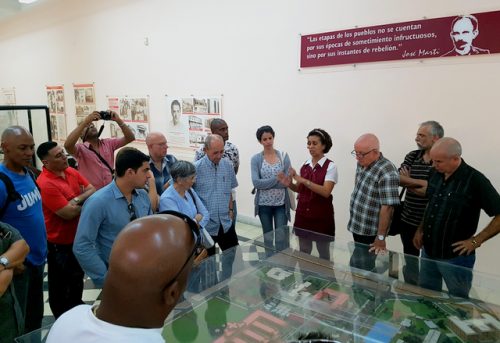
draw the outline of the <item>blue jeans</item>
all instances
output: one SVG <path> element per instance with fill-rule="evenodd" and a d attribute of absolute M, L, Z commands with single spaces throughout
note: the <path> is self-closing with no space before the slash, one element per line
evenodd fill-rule
<path fill-rule="evenodd" d="M 264 237 L 264 244 L 266 248 L 276 247 L 279 251 L 289 247 L 288 239 L 289 239 L 288 235 L 280 235 L 280 231 L 281 233 L 287 225 L 288 221 L 286 214 L 285 205 L 280 206 L 259 206 L 258 211 L 259 218 L 261 223 Z M 277 233 L 275 229 L 281 229 Z M 269 233 L 273 231 L 273 233 Z"/>
<path fill-rule="evenodd" d="M 426 254 L 425 249 L 422 249 L 422 257 L 420 269 L 420 287 L 438 291 L 442 291 L 442 280 L 444 279 L 450 295 L 465 298 L 469 298 L 469 292 L 472 286 L 472 282 L 473 274 L 472 269 L 474 265 L 476 257 L 475 254 L 459 256 L 451 259 L 432 259 Z"/>

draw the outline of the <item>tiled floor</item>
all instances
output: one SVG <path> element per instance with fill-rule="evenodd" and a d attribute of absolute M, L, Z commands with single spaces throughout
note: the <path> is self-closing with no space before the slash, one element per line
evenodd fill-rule
<path fill-rule="evenodd" d="M 238 222 L 237 221 L 236 230 L 241 243 L 250 241 L 262 235 L 262 228 Z M 47 273 L 45 273 L 44 282 L 44 302 L 45 306 L 44 311 L 44 318 L 42 323 L 42 327 L 50 325 L 55 321 L 48 302 L 48 288 Z M 258 261 L 264 257 L 264 249 L 254 246 L 245 246 L 242 248 L 243 260 L 246 261 Z M 96 300 L 100 293 L 100 289 L 95 289 L 93 284 L 90 279 L 86 279 L 82 299 L 83 301 L 89 304 L 93 304 Z"/>

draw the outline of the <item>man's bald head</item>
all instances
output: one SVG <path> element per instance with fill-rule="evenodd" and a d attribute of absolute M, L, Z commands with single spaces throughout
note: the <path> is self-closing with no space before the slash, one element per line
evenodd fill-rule
<path fill-rule="evenodd" d="M 224 153 L 224 140 L 220 135 L 216 134 L 208 134 L 205 140 L 204 146 L 204 150 L 206 154 L 210 161 L 211 161 L 215 164 L 219 163 Z"/>
<path fill-rule="evenodd" d="M 133 327 L 161 327 L 168 314 L 175 306 L 186 286 L 188 277 L 192 264 L 192 254 L 195 244 L 193 234 L 186 221 L 171 215 L 155 215 L 140 218 L 128 224 L 116 238 L 110 255 L 108 271 L 103 289 L 102 301 L 98 313 L 99 318 L 117 325 Z"/>
<path fill-rule="evenodd" d="M 461 163 L 462 149 L 460 143 L 456 139 L 449 137 L 443 137 L 436 142 L 433 146 L 430 151 L 430 156 L 433 162 L 433 166 L 438 172 L 443 173 L 447 178 L 451 175 L 457 170 Z"/>
<path fill-rule="evenodd" d="M 462 150 L 461 145 L 456 139 L 449 137 L 444 137 L 435 142 L 431 150 L 433 150 L 436 152 L 440 152 L 445 154 L 449 157 L 461 157 L 462 153 Z"/>
<path fill-rule="evenodd" d="M 150 132 L 146 137 L 145 141 L 148 146 L 151 144 L 155 143 L 159 140 L 165 139 L 166 140 L 164 135 L 162 133 L 158 132 Z"/>
<path fill-rule="evenodd" d="M 378 139 L 373 133 L 367 133 L 362 135 L 358 138 L 354 144 L 354 151 L 359 164 L 363 167 L 367 167 L 377 160 L 380 156 L 380 144 Z"/>
<path fill-rule="evenodd" d="M 30 132 L 25 128 L 21 126 L 11 126 L 4 130 L 1 137 L 1 146 L 4 153 L 4 162 L 7 168 L 15 172 L 21 172 L 23 168 L 31 165 L 34 153 L 34 141 Z"/>
<path fill-rule="evenodd" d="M 30 132 L 25 128 L 21 126 L 10 126 L 3 131 L 1 138 L 2 143 L 5 142 L 9 141 L 16 138 L 17 137 L 24 135 L 32 136 Z"/>
<path fill-rule="evenodd" d="M 214 118 L 210 123 L 210 127 L 211 131 L 213 131 L 217 129 L 218 127 L 223 126 L 227 126 L 227 122 L 226 124 L 225 120 L 218 118 Z"/>
<path fill-rule="evenodd" d="M 228 126 L 226 122 L 222 119 L 218 118 L 216 118 L 211 121 L 210 126 L 210 127 L 212 134 L 216 134 L 221 136 L 223 138 L 224 142 L 228 140 L 229 136 L 228 131 Z"/>
<path fill-rule="evenodd" d="M 147 135 L 146 140 L 146 144 L 148 148 L 149 154 L 155 162 L 162 159 L 167 155 L 168 146 L 166 137 L 160 132 L 152 132 Z"/>
<path fill-rule="evenodd" d="M 364 147 L 372 149 L 376 149 L 379 150 L 380 148 L 380 144 L 378 139 L 378 137 L 371 133 L 367 133 L 362 135 L 356 140 L 355 145 L 359 145 L 360 147 Z"/>

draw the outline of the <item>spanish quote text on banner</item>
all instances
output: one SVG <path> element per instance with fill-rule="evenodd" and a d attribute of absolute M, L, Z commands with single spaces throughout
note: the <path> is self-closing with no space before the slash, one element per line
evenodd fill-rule
<path fill-rule="evenodd" d="M 468 15 L 437 18 L 337 31 L 307 35 L 301 36 L 301 68 L 383 61 L 471 55 L 500 53 L 500 11 L 495 11 Z"/>

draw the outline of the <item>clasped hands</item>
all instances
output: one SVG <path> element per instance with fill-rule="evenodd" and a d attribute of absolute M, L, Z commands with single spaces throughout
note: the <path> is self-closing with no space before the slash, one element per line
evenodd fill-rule
<path fill-rule="evenodd" d="M 278 173 L 277 178 L 279 182 L 283 185 L 287 187 L 289 187 L 292 182 L 292 178 L 293 179 L 297 180 L 298 175 L 295 170 L 294 168 L 290 167 L 288 171 L 288 175 L 286 174 L 282 171 Z"/>

